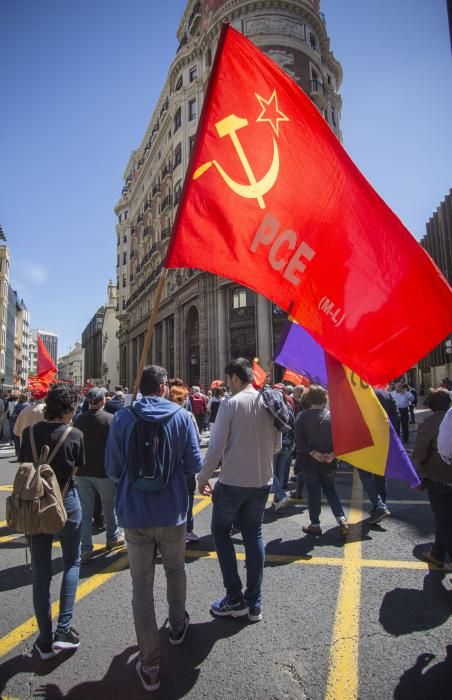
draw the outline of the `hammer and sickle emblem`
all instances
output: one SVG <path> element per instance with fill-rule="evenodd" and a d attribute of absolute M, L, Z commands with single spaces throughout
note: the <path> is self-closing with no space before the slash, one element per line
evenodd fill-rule
<path fill-rule="evenodd" d="M 248 120 L 232 114 L 227 117 L 219 121 L 215 124 L 218 133 L 220 137 L 230 136 L 233 144 L 247 176 L 250 184 L 246 185 L 237 182 L 227 174 L 220 164 L 215 160 L 209 161 L 200 166 L 194 173 L 193 178 L 195 180 L 208 170 L 213 165 L 215 166 L 225 182 L 237 195 L 246 198 L 256 198 L 260 208 L 264 210 L 265 206 L 263 195 L 267 193 L 273 186 L 278 176 L 279 170 L 279 157 L 278 146 L 273 136 L 273 159 L 270 167 L 268 171 L 261 180 L 257 180 L 246 155 L 240 142 L 237 133 L 241 128 L 248 126 Z"/>

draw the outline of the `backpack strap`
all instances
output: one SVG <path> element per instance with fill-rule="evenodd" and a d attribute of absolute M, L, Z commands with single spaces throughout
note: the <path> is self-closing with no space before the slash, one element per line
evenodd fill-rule
<path fill-rule="evenodd" d="M 47 460 L 50 465 L 52 461 L 56 454 L 59 450 L 72 430 L 72 426 L 67 426 L 67 427 L 63 434 L 52 451 Z"/>
<path fill-rule="evenodd" d="M 38 458 L 36 445 L 34 433 L 33 426 L 32 424 L 29 431 L 31 448 L 32 450 L 33 462 L 35 466 L 37 466 L 39 462 Z"/>

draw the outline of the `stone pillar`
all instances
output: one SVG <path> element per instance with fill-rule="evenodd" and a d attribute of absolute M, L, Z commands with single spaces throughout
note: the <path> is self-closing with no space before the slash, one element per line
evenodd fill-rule
<path fill-rule="evenodd" d="M 168 343 L 167 330 L 168 330 L 167 323 L 167 319 L 163 319 L 161 322 L 162 326 L 161 334 L 162 342 L 162 363 L 165 368 L 168 368 Z"/>
<path fill-rule="evenodd" d="M 267 371 L 270 370 L 272 363 L 272 337 L 271 314 L 271 302 L 263 296 L 256 294 L 256 318 L 257 340 L 257 355 L 259 359 L 260 366 Z"/>
<path fill-rule="evenodd" d="M 223 378 L 224 370 L 230 359 L 228 319 L 227 298 L 227 288 L 223 287 L 217 288 L 217 330 L 218 334 L 217 347 L 217 374 L 219 379 Z"/>

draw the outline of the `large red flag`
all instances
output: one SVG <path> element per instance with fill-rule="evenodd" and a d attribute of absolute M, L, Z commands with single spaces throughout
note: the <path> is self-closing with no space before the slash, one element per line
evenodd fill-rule
<path fill-rule="evenodd" d="M 204 104 L 194 148 L 165 263 L 166 267 L 193 267 L 227 276 L 261 293 L 286 310 L 316 338 L 326 350 L 369 382 L 383 382 L 403 373 L 452 331 L 452 290 L 431 259 L 357 169 L 316 107 L 289 76 L 237 31 L 227 26 L 223 31 Z"/>
<path fill-rule="evenodd" d="M 37 374 L 40 375 L 50 370 L 57 371 L 57 369 L 52 358 L 49 353 L 40 335 L 38 335 L 38 342 L 37 365 Z"/>

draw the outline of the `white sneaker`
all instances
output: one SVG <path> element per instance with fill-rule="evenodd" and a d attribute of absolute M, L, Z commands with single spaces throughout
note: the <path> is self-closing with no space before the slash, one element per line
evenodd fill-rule
<path fill-rule="evenodd" d="M 186 533 L 186 541 L 189 542 L 196 542 L 200 540 L 200 536 L 198 536 L 195 532 L 191 531 Z"/>
<path fill-rule="evenodd" d="M 279 501 L 274 503 L 274 507 L 275 511 L 279 511 L 281 509 L 285 507 L 289 504 L 289 498 L 286 496 Z"/>

